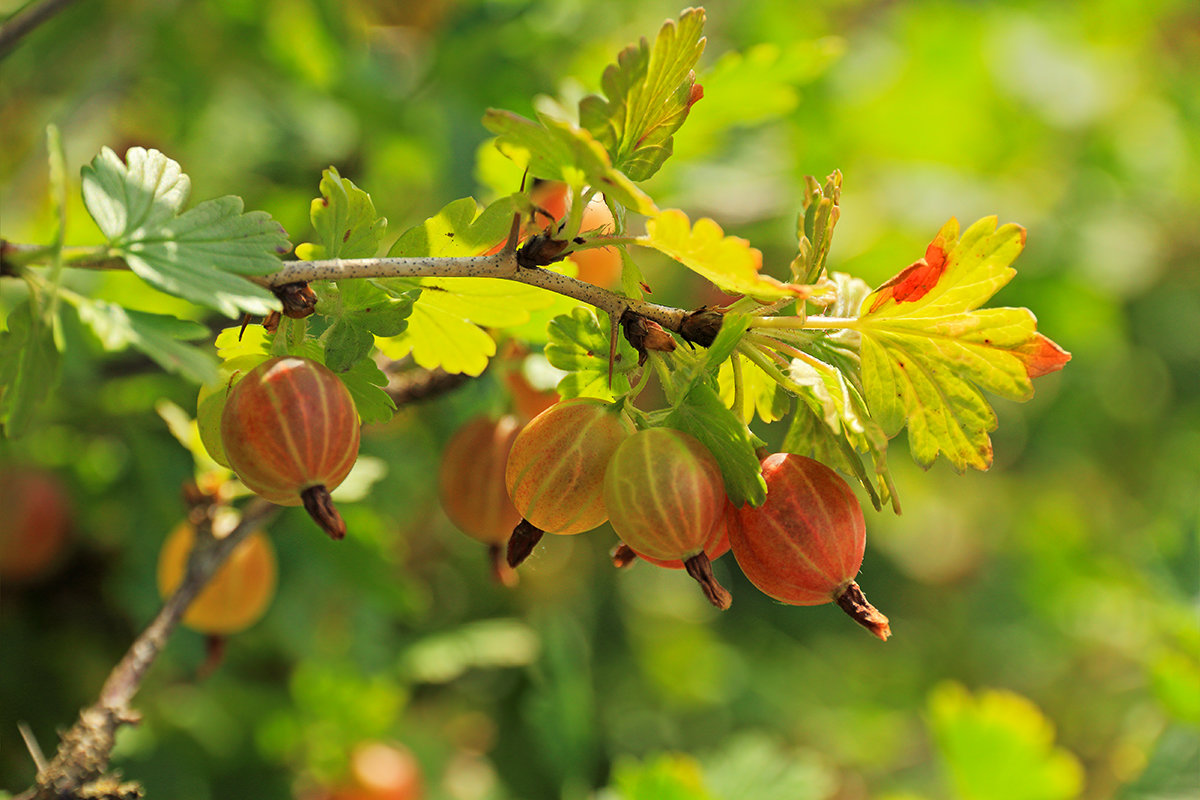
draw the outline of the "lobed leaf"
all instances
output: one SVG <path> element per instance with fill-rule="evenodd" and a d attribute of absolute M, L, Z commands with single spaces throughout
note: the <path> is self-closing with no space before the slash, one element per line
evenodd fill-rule
<path fill-rule="evenodd" d="M 569 372 L 556 387 L 563 400 L 575 397 L 595 397 L 609 402 L 631 391 L 628 375 L 637 365 L 638 354 L 623 336 L 619 334 L 617 352 L 613 362 L 611 385 L 609 379 L 610 325 L 607 315 L 587 307 L 576 306 L 570 314 L 555 317 L 548 326 L 548 341 L 544 350 L 545 356 L 552 366 Z"/>
<path fill-rule="evenodd" d="M 760 505 L 766 499 L 766 488 L 756 450 L 761 443 L 739 419 L 724 404 L 714 389 L 706 383 L 697 383 L 665 418 L 664 425 L 695 435 L 713 455 L 721 467 L 727 495 L 735 505 Z"/>
<path fill-rule="evenodd" d="M 210 383 L 217 375 L 217 362 L 205 351 L 183 342 L 207 337 L 209 328 L 198 323 L 169 316 L 137 311 L 104 301 L 80 298 L 72 301 L 81 319 L 95 334 L 106 351 L 114 352 L 133 347 L 148 356 L 164 369 L 181 375 L 198 384 Z"/>
<path fill-rule="evenodd" d="M 130 148 L 124 162 L 106 147 L 83 171 L 83 194 L 86 207 L 108 239 L 114 252 L 124 258 L 133 272 L 159 290 L 235 317 L 243 312 L 262 316 L 279 307 L 277 299 L 269 292 L 241 276 L 267 275 L 280 269 L 279 255 L 290 249 L 283 229 L 265 212 L 243 213 L 242 199 L 228 196 L 204 202 L 180 214 L 190 190 L 190 181 L 175 162 L 154 149 Z"/>
<path fill-rule="evenodd" d="M 311 202 L 310 215 L 319 243 L 297 246 L 297 255 L 306 260 L 333 258 L 370 258 L 376 256 L 387 226 L 387 219 L 378 215 L 370 195 L 348 179 L 343 178 L 332 165 L 324 171 L 319 186 L 320 195 Z"/>
<path fill-rule="evenodd" d="M 576 187 L 587 185 L 602 192 L 607 198 L 645 215 L 654 214 L 657 209 L 650 197 L 622 172 L 614 168 L 607 151 L 588 131 L 561 120 L 540 116 L 537 122 L 508 111 L 491 109 L 485 114 L 483 125 L 497 135 L 496 146 L 509 158 L 528 167 L 530 176 L 551 180 L 559 180 Z"/>
<path fill-rule="evenodd" d="M 995 216 L 974 223 L 959 237 L 957 220 L 948 222 L 929 246 L 924 257 L 878 288 L 862 302 L 862 315 L 855 328 L 861 335 L 862 384 L 873 417 L 890 437 L 907 424 L 913 458 L 928 468 L 941 452 L 959 472 L 967 467 L 986 469 L 993 459 L 989 432 L 996 427 L 996 415 L 982 394 L 983 390 L 1014 400 L 1027 400 L 1033 393 L 1031 378 L 1062 367 L 1070 356 L 1036 331 L 1036 321 L 1030 310 L 1017 308 L 977 309 L 1010 280 L 1015 271 L 1009 266 L 1024 246 L 1025 230 L 1013 224 L 997 227 Z"/>
<path fill-rule="evenodd" d="M 540 288 L 502 279 L 465 277 L 449 279 L 430 278 L 417 280 L 392 279 L 373 282 L 397 298 L 415 296 L 405 329 L 398 335 L 376 337 L 376 343 L 387 356 L 398 359 L 411 353 L 418 365 L 430 369 L 439 367 L 451 373 L 481 374 L 496 351 L 495 339 L 480 327 L 505 328 L 527 323 L 532 311 L 550 306 L 556 296 Z M 512 221 L 512 204 L 506 197 L 480 211 L 473 198 L 463 198 L 444 207 L 437 215 L 406 231 L 389 251 L 389 257 L 407 257 L 478 255 L 506 236 Z"/>
<path fill-rule="evenodd" d="M 751 296 L 757 299 L 767 301 L 788 297 L 803 298 L 809 294 L 810 286 L 786 283 L 761 273 L 763 254 L 744 239 L 726 235 L 717 222 L 704 217 L 693 225 L 682 211 L 670 209 L 654 215 L 647 223 L 647 235 L 636 243 L 658 250 L 704 277 L 725 292 Z"/>
<path fill-rule="evenodd" d="M 692 105 L 698 98 L 694 69 L 705 46 L 703 31 L 705 16 L 703 8 L 691 8 L 683 12 L 678 21 L 668 20 L 660 30 L 652 47 L 644 39 L 620 52 L 617 62 L 606 68 L 601 81 L 605 98 L 594 95 L 584 98 L 579 105 L 580 124 L 605 147 L 613 165 L 635 181 L 643 181 L 655 174 L 673 151 L 673 135 L 685 121 Z"/>

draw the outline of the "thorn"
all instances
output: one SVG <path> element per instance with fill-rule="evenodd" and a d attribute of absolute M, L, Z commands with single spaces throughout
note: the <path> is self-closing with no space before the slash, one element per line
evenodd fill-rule
<path fill-rule="evenodd" d="M 44 774 L 49 765 L 32 731 L 24 721 L 18 723 L 18 728 L 24 742 L 35 764 L 38 776 Z"/>

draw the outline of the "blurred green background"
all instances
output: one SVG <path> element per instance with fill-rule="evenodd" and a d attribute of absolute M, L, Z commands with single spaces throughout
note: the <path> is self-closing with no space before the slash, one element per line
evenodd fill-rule
<path fill-rule="evenodd" d="M 648 187 L 661 205 L 712 216 L 765 251 L 767 268 L 781 276 L 793 254 L 803 175 L 843 170 L 846 187 L 830 264 L 876 284 L 911 262 L 950 215 L 967 224 L 988 213 L 1029 228 L 1016 279 L 993 304 L 1031 306 L 1042 330 L 1074 354 L 1065 371 L 1039 380 L 1030 404 L 997 403 L 996 462 L 989 474 L 956 475 L 942 463 L 923 473 L 896 440 L 892 460 L 905 514 L 867 512 L 869 547 L 859 583 L 893 622 L 894 639 L 881 645 L 830 607 L 786 608 L 757 593 L 727 557 L 716 570 L 736 598 L 730 612 L 714 612 L 683 574 L 642 566 L 618 574 L 606 563 L 611 532 L 546 541 L 512 591 L 490 585 L 481 547 L 454 531 L 432 497 L 440 447 L 463 420 L 504 403 L 500 385 L 490 374 L 365 434 L 364 450 L 389 466 L 367 502 L 344 506 L 351 533 L 342 544 L 323 539 L 303 515 L 289 510 L 270 530 L 280 557 L 280 589 L 265 620 L 229 642 L 225 663 L 200 683 L 203 637 L 180 630 L 136 699 L 145 721 L 121 734 L 115 763 L 157 798 L 295 798 L 340 780 L 353 744 L 380 738 L 412 748 L 432 800 L 576 798 L 1193 798 L 1200 787 L 1200 10 L 1191 0 L 1064 2 L 728 1 L 707 3 L 706 95 L 676 138 L 677 156 Z M 475 169 L 485 107 L 532 113 L 534 96 L 592 91 L 615 52 L 681 10 L 663 1 L 81 0 L 29 36 L 0 66 L 0 227 L 8 239 L 37 243 L 51 236 L 44 126 L 60 126 L 72 175 L 101 148 L 158 147 L 192 175 L 194 200 L 237 193 L 304 241 L 320 171 L 330 164 L 370 192 L 394 235 L 464 194 L 488 195 Z M 83 331 L 68 327 L 63 381 L 28 437 L 0 443 L 0 463 L 50 470 L 70 491 L 73 542 L 50 574 L 0 587 L 0 787 L 21 790 L 35 772 L 16 729 L 23 720 L 48 751 L 158 606 L 153 567 L 161 540 L 183 514 L 178 492 L 192 465 L 153 409 L 162 397 L 193 410 L 195 390 L 130 353 L 105 357 Z M 196 318 L 200 311 L 145 289 L 129 275 L 79 275 L 72 286 L 134 307 Z M 648 264 L 660 302 L 694 303 L 699 287 Z M 68 244 L 99 242 L 74 189 Z"/>

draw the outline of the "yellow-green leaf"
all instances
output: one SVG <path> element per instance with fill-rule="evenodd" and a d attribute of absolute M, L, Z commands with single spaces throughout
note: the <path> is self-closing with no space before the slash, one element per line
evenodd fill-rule
<path fill-rule="evenodd" d="M 702 218 L 693 225 L 683 211 L 668 208 L 647 221 L 647 236 L 638 240 L 638 244 L 656 249 L 701 275 L 728 293 L 748 295 L 764 301 L 790 297 L 799 298 L 808 296 L 811 286 L 785 283 L 762 273 L 762 253 L 742 238 L 726 235 L 721 227 L 712 219 Z"/>
<path fill-rule="evenodd" d="M 855 329 L 861 334 L 862 384 L 872 416 L 890 437 L 907 424 L 911 454 L 920 465 L 929 467 L 941 452 L 956 469 L 987 469 L 993 459 L 989 432 L 996 427 L 996 415 L 981 392 L 986 391 L 1009 399 L 1026 401 L 1033 393 L 1031 378 L 1062 367 L 1071 356 L 1037 331 L 1033 313 L 1023 308 L 978 309 L 1016 274 L 1010 265 L 1024 246 L 1025 230 L 1014 224 L 996 227 L 996 217 L 985 218 L 971 226 L 960 236 L 957 220 L 948 221 L 926 250 L 926 255 L 866 297 Z"/>

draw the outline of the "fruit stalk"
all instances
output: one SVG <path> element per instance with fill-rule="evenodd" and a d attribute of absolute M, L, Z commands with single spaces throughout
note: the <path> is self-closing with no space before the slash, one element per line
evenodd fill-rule
<path fill-rule="evenodd" d="M 889 619 L 866 600 L 865 596 L 856 582 L 851 581 L 841 593 L 835 596 L 835 603 L 840 607 L 853 619 L 881 640 L 886 641 L 891 635 Z"/>

